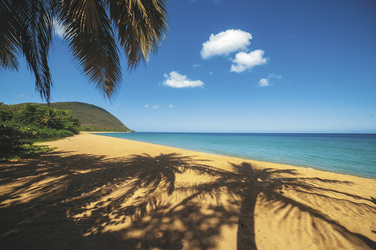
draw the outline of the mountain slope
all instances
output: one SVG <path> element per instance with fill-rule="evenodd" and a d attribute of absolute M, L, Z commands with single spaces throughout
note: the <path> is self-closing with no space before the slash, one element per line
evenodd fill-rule
<path fill-rule="evenodd" d="M 65 110 L 69 109 L 72 110 L 72 116 L 80 120 L 83 131 L 87 130 L 96 131 L 118 131 L 125 132 L 130 131 L 122 122 L 110 113 L 104 109 L 94 105 L 85 103 L 77 102 L 57 102 L 55 103 L 51 103 L 51 107 L 58 109 Z M 12 110 L 16 110 L 26 103 L 22 104 L 10 105 L 3 105 L 8 107 Z M 46 104 L 39 104 L 42 105 L 48 105 Z"/>

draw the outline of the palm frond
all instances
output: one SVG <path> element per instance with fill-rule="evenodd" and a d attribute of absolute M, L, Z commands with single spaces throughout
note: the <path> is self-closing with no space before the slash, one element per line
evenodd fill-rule
<path fill-rule="evenodd" d="M 7 35 L 1 32 L 0 37 L 0 70 L 4 69 L 16 69 L 17 71 L 19 64 L 17 59 L 19 52 L 19 46 L 17 46 L 17 43 L 13 43 L 10 41 L 12 38 L 12 34 Z"/>
<path fill-rule="evenodd" d="M 105 7 L 101 1 L 68 0 L 64 0 L 59 11 L 59 19 L 66 27 L 66 33 L 65 38 L 68 40 L 69 48 L 78 64 L 90 81 L 94 83 L 99 90 L 102 91 L 105 96 L 109 97 L 119 89 L 121 77 L 120 66 L 118 53 L 118 49 L 114 40 L 114 34 L 108 17 L 105 10 Z"/>
<path fill-rule="evenodd" d="M 18 62 L 17 57 L 21 49 L 20 45 L 16 37 L 16 32 L 15 28 L 12 24 L 12 15 L 11 8 L 12 4 L 9 0 L 7 1 L 1 1 L 0 4 L 0 70 L 4 69 L 18 69 Z"/>
<path fill-rule="evenodd" d="M 0 39 L 1 43 L 0 52 L 1 68 L 18 68 L 17 55 L 21 50 L 26 58 L 28 67 L 33 71 L 36 79 L 35 83 L 36 89 L 40 93 L 41 97 L 46 99 L 49 103 L 50 99 L 50 90 L 52 83 L 50 72 L 47 61 L 52 31 L 51 22 L 51 1 L 32 0 L 28 1 L 6 1 L 2 1 L 0 5 L 1 26 L 0 27 Z"/>
<path fill-rule="evenodd" d="M 147 60 L 151 52 L 156 50 L 160 42 L 164 37 L 167 32 L 166 9 L 167 1 L 163 0 L 138 0 L 116 1 L 107 0 L 111 18 L 118 31 L 118 37 L 126 55 L 128 58 L 128 67 L 131 69 L 138 65 L 141 60 Z"/>
<path fill-rule="evenodd" d="M 18 63 L 17 58 L 21 51 L 26 59 L 28 68 L 34 73 L 36 89 L 45 101 L 50 102 L 50 90 L 53 85 L 47 60 L 52 37 L 52 29 L 54 17 L 66 27 L 65 38 L 68 42 L 69 48 L 78 64 L 84 73 L 106 97 L 111 97 L 120 87 L 121 79 L 119 51 L 114 38 L 113 24 L 117 30 L 118 39 L 128 59 L 128 68 L 133 69 L 142 60 L 147 60 L 151 52 L 156 50 L 167 32 L 166 11 L 167 0 L 125 0 L 121 1 L 103 0 L 33 0 L 25 1 L 1 0 L 0 5 L 0 69 L 18 69 Z M 109 17 L 106 11 L 110 13 Z"/>

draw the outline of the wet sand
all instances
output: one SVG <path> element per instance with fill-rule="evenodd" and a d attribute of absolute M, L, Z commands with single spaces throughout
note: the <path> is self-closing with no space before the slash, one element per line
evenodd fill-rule
<path fill-rule="evenodd" d="M 84 133 L 67 139 L 45 143 L 57 149 L 38 158 L 0 164 L 0 245 L 3 249 L 257 249 L 376 249 L 376 180 L 278 164 L 214 155 L 162 146 Z"/>

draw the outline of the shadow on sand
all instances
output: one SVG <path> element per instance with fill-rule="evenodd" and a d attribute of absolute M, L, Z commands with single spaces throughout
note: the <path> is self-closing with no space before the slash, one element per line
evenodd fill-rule
<path fill-rule="evenodd" d="M 363 210 L 375 212 L 375 207 L 369 204 L 372 200 L 322 187 L 311 183 L 336 183 L 349 186 L 351 183 L 315 178 L 298 178 L 293 170 L 257 169 L 245 162 L 239 165 L 229 163 L 233 170 L 229 171 L 211 166 L 209 162 L 177 154 L 164 154 L 154 157 L 147 155 L 135 155 L 129 158 L 106 158 L 102 156 L 84 155 L 74 155 L 66 156 L 52 152 L 37 159 L 0 165 L 0 245 L 5 249 L 180 249 L 207 249 L 216 248 L 223 226 L 237 231 L 237 249 L 257 249 L 255 237 L 255 210 L 257 202 L 262 201 L 265 206 L 271 206 L 276 213 L 283 210 L 286 218 L 293 209 L 309 214 L 317 223 L 321 222 L 333 229 L 329 232 L 319 232 L 324 228 L 312 225 L 312 230 L 316 230 L 318 235 L 325 234 L 326 240 L 331 238 L 330 232 L 337 232 L 355 245 L 376 248 L 376 243 L 364 235 L 353 232 L 307 201 L 294 199 L 285 194 L 285 189 L 303 195 L 315 196 L 330 202 L 338 202 L 330 193 L 336 193 L 360 202 L 346 201 Z M 182 175 L 190 171 L 197 179 L 185 180 Z M 205 181 L 200 180 L 204 175 Z"/>

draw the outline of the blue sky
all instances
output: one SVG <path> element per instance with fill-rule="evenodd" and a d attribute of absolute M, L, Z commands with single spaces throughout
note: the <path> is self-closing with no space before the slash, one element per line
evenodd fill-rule
<path fill-rule="evenodd" d="M 151 55 L 149 61 L 131 72 L 127 71 L 126 57 L 122 55 L 123 82 L 121 89 L 111 101 L 105 100 L 77 69 L 64 41 L 56 35 L 54 39 L 54 47 L 50 54 L 50 65 L 54 82 L 52 101 L 77 101 L 90 103 L 104 108 L 117 117 L 128 127 L 137 131 L 198 132 L 376 132 L 376 2 L 372 0 L 357 1 L 353 0 L 263 0 L 181 0 L 169 1 L 168 10 L 169 33 L 156 54 Z M 41 102 L 39 94 L 35 92 L 33 75 L 27 70 L 24 58 L 20 58 L 20 71 L 0 71 L 0 101 L 10 104 L 29 102 Z"/>

